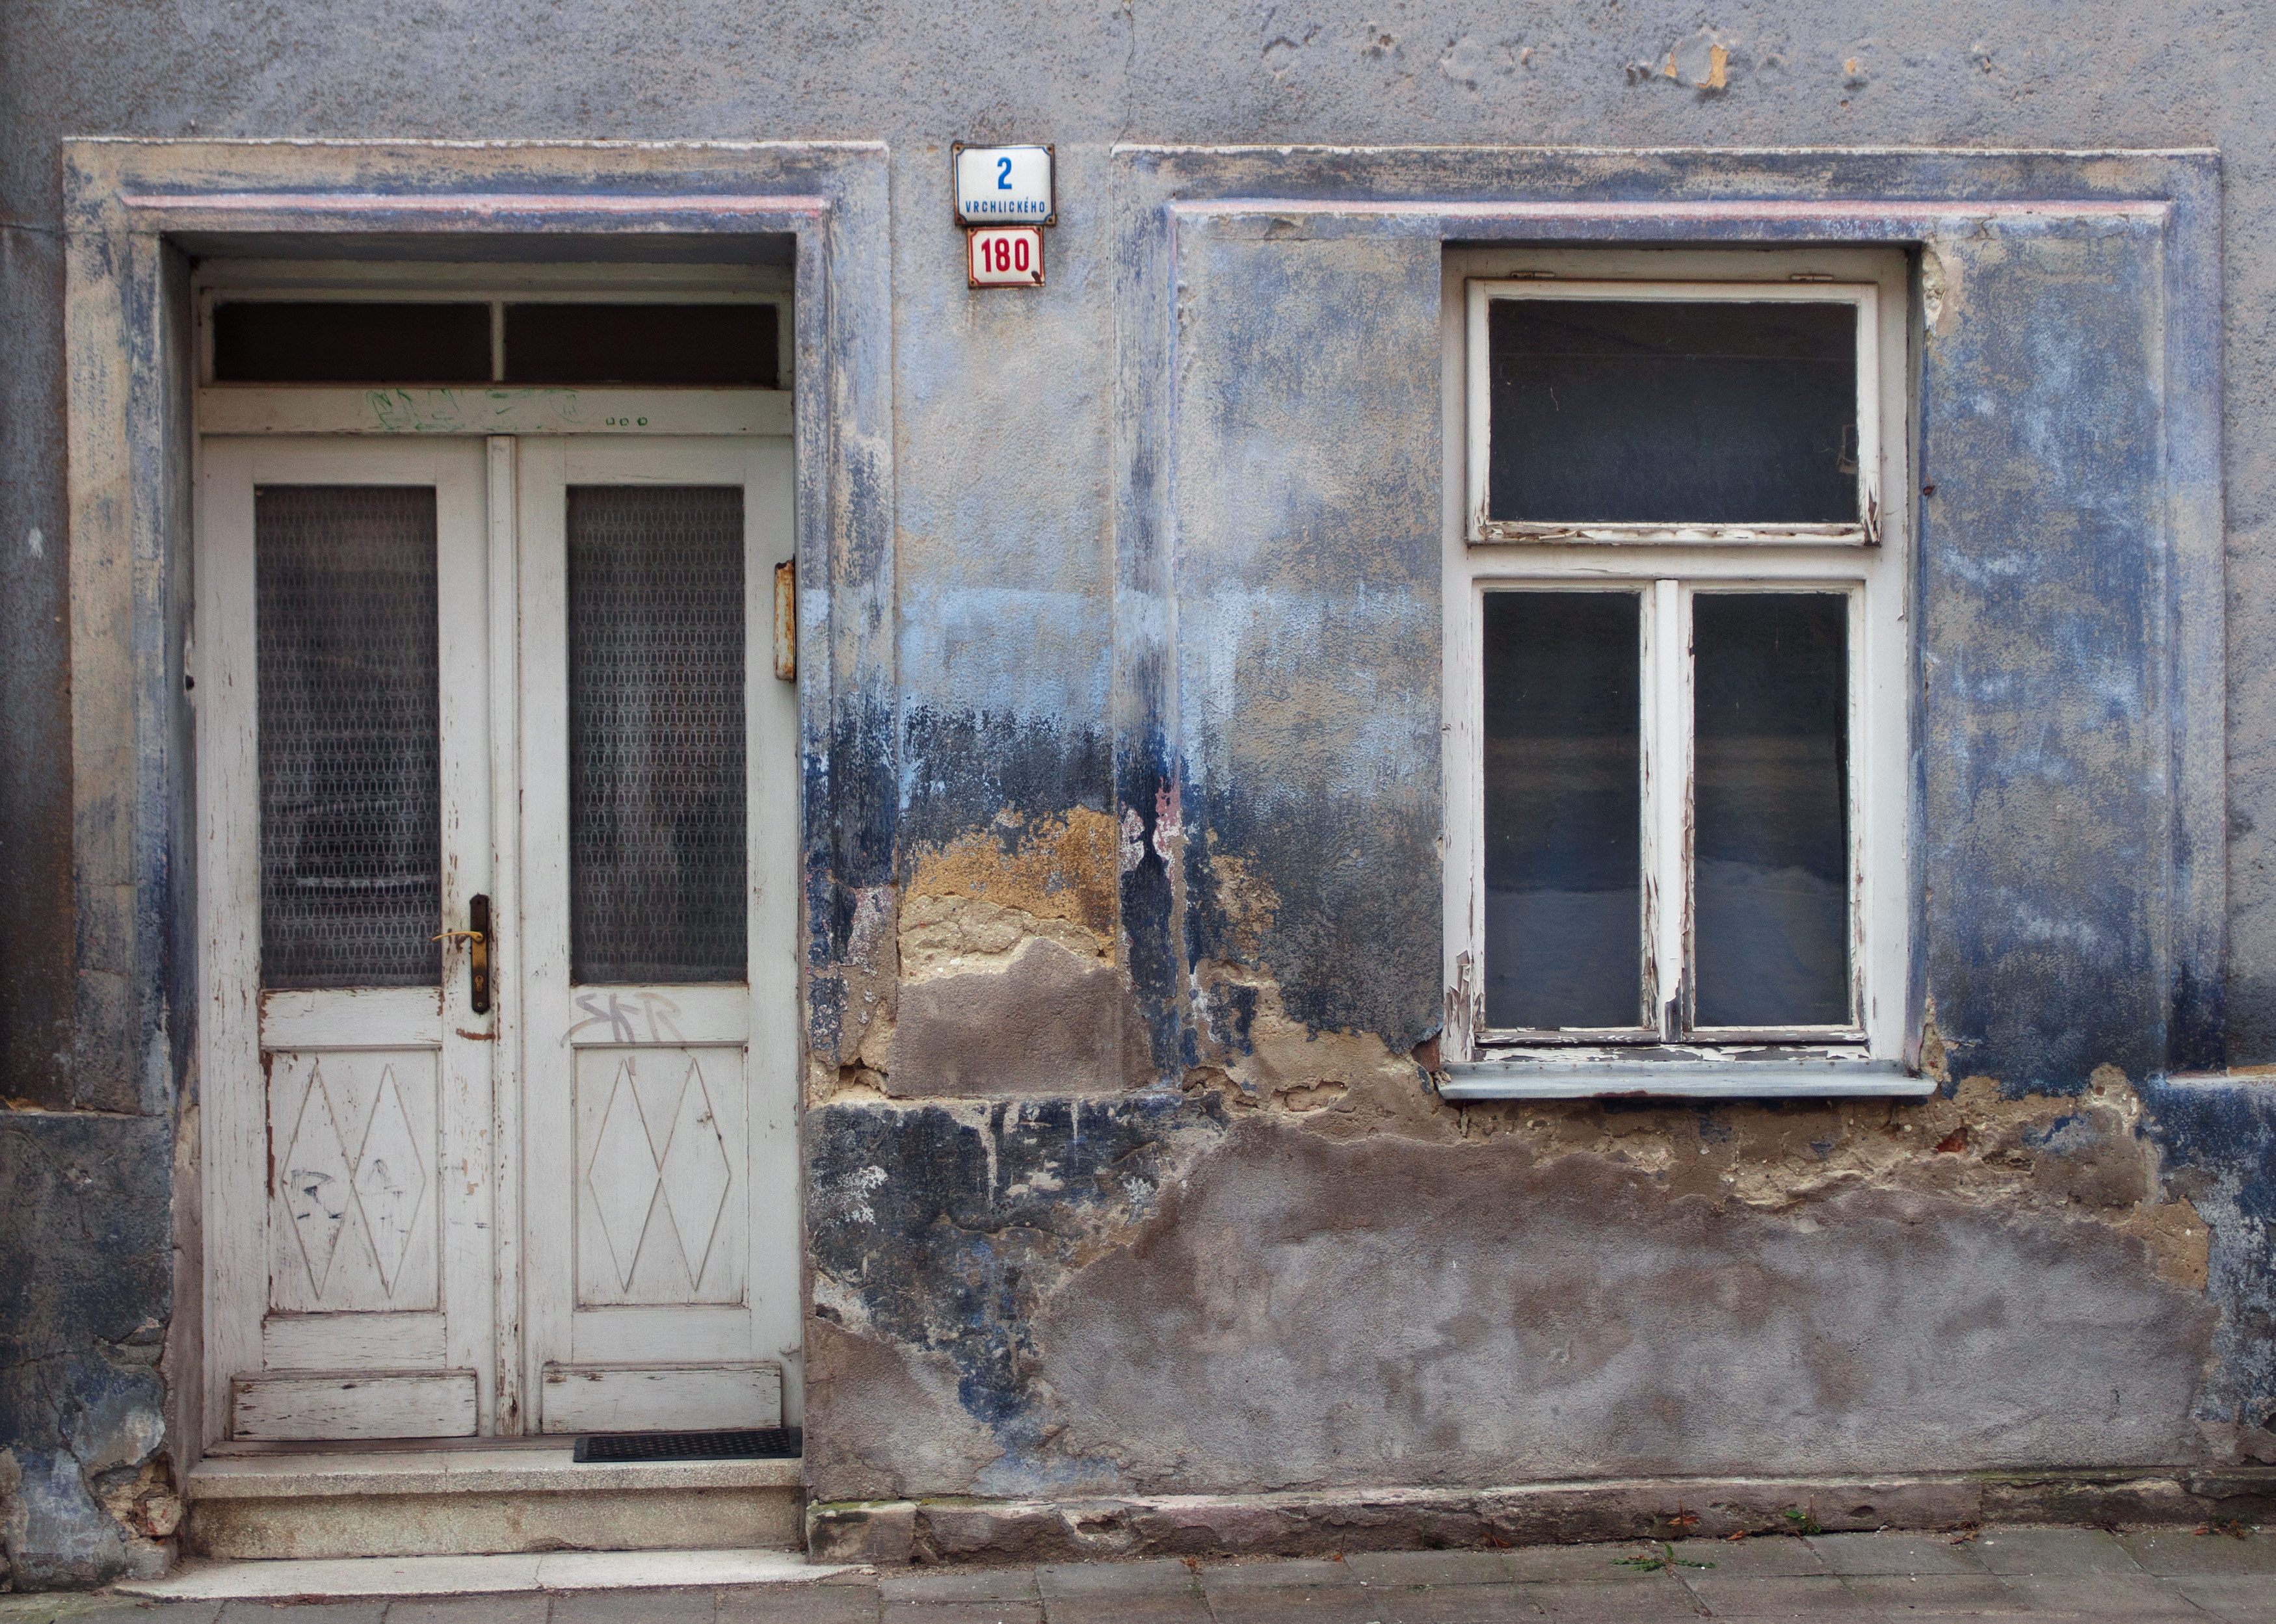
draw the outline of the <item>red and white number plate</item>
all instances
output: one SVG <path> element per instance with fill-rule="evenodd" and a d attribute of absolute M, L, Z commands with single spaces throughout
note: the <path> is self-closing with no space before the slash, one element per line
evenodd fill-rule
<path fill-rule="evenodd" d="M 975 228 L 968 230 L 968 281 L 973 287 L 1017 286 L 1039 288 L 1044 282 L 1043 230 L 1029 226 Z"/>

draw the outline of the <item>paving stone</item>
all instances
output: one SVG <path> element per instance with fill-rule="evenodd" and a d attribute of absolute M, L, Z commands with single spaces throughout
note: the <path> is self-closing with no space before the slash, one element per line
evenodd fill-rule
<path fill-rule="evenodd" d="M 1510 1589 L 1517 1605 L 1514 1617 L 1555 1620 L 1561 1624 L 1686 1624 L 1700 1616 L 1699 1609 L 1681 1584 L 1657 1574 L 1629 1583 L 1607 1585 L 1591 1580 L 1519 1583 Z"/>
<path fill-rule="evenodd" d="M 1358 1577 L 1347 1561 L 1298 1560 L 1202 1566 L 1199 1571 L 1203 1588 L 1213 1601 L 1220 1593 L 1228 1595 L 1248 1590 L 1357 1586 Z"/>
<path fill-rule="evenodd" d="M 975 1567 L 894 1575 L 881 1578 L 878 1590 L 889 1613 L 897 1605 L 912 1603 L 952 1603 L 1036 1600 L 1037 1593 L 1035 1570 L 1025 1567 Z"/>
<path fill-rule="evenodd" d="M 1208 1605 L 1218 1624 L 1394 1624 L 1397 1605 L 1407 1598 L 1389 1591 L 1378 1591 L 1353 1583 L 1297 1589 L 1250 1588 L 1209 1594 Z"/>
<path fill-rule="evenodd" d="M 2255 1534 L 2242 1540 L 2223 1535 L 2196 1536 L 2184 1530 L 2168 1530 L 2125 1534 L 2118 1541 L 2144 1570 L 2152 1574 L 2178 1575 L 2264 1574 L 2276 1576 L 2276 1535 Z"/>
<path fill-rule="evenodd" d="M 1685 1571 L 1680 1575 L 1682 1582 L 1711 1616 L 1757 1619 L 1834 1619 L 1872 1614 L 1874 1606 L 1835 1575 L 1819 1574 L 1772 1576 L 1726 1575 Z"/>
<path fill-rule="evenodd" d="M 1213 1616 L 1222 1624 L 1236 1618 L 1248 1624 L 1520 1624 L 1543 1616 L 1519 1605 L 1517 1592 L 1523 1588 L 1506 1582 L 1489 1585 L 1364 1585 L 1346 1589 L 1324 1589 L 1304 1591 L 1249 1591 L 1222 1598 L 1213 1605 Z"/>
<path fill-rule="evenodd" d="M 325 1603 L 237 1599 L 225 1603 L 220 1614 L 220 1624 L 286 1624 L 277 1616 L 279 1609 L 290 1609 L 291 1624 L 382 1624 L 390 1602 L 383 1599 Z M 138 1624 L 148 1618 L 148 1614 L 137 1614 Z M 707 1596 L 705 1617 L 709 1618 Z"/>
<path fill-rule="evenodd" d="M 2032 1602 L 2007 1581 L 1981 1571 L 1973 1574 L 1955 1573 L 1910 1575 L 1880 1574 L 1847 1575 L 1844 1582 L 1850 1592 L 1878 1614 L 1919 1617 L 1954 1617 L 2017 1614 L 2032 1610 Z"/>
<path fill-rule="evenodd" d="M 1726 1576 L 1757 1576 L 1820 1575 L 1832 1571 L 1818 1552 L 1806 1539 L 1774 1537 L 1738 1541 L 1720 1540 L 1676 1542 L 1672 1548 L 1676 1558 L 1683 1560 L 1712 1564 L 1711 1571 Z M 1658 1546 L 1650 1546 L 1650 1553 L 1658 1553 Z M 1679 1567 L 1678 1573 L 1697 1571 Z"/>
<path fill-rule="evenodd" d="M 717 1592 L 716 1624 L 878 1624 L 881 1603 L 876 1581 L 872 1579 L 858 1585 L 819 1583 L 730 1589 Z"/>
<path fill-rule="evenodd" d="M 1043 1603 L 1045 1624 L 1211 1624 L 1212 1616 L 1207 1601 L 1196 1587 L 1186 1594 L 1082 1594 L 1046 1598 Z"/>
<path fill-rule="evenodd" d="M 52 1591 L 21 1594 L 0 1593 L 0 1624 L 161 1624 L 159 1605 L 154 1601 L 101 1594 Z M 176 1624 L 213 1624 L 224 1604 L 219 1600 L 170 1605 L 163 1616 Z"/>
<path fill-rule="evenodd" d="M 1008 1599 L 988 1601 L 895 1601 L 885 1598 L 879 1615 L 885 1624 L 1043 1624 L 1042 1606 L 1039 1601 Z M 1020 1575 L 1029 1576 L 1029 1570 L 1019 1569 Z"/>
<path fill-rule="evenodd" d="M 1951 1536 L 1881 1533 L 1815 1536 L 1806 1542 L 1832 1573 L 1846 1575 L 1982 1575 L 1988 1571 L 1972 1540 L 1955 1543 Z"/>
<path fill-rule="evenodd" d="M 1524 1594 L 1539 1587 L 1506 1583 L 1369 1588 L 1376 1599 L 1369 1616 L 1379 1624 L 1536 1624 L 1547 1615 Z"/>
<path fill-rule="evenodd" d="M 1504 1552 L 1488 1550 L 1358 1552 L 1347 1558 L 1345 1564 L 1361 1582 L 1376 1586 L 1442 1585 L 1469 1585 L 1508 1582 L 1514 1575 Z"/>
<path fill-rule="evenodd" d="M 698 1589 L 632 1590 L 599 1590 L 565 1592 L 554 1595 L 550 1613 L 551 1624 L 713 1624 L 714 1594 L 709 1588 Z"/>
<path fill-rule="evenodd" d="M 1092 1596 L 1105 1598 L 1173 1597 L 1199 1597 L 1202 1593 L 1198 1568 L 1178 1558 L 1138 1561 L 1106 1561 L 1044 1565 L 1034 1569 L 1036 1590 L 1048 1604 L 1052 1598 Z"/>
<path fill-rule="evenodd" d="M 2180 1620 L 2203 1617 L 2199 1611 L 2172 1585 L 2143 1575 L 2102 1574 L 2083 1575 L 2012 1575 L 2003 1582 L 2030 1606 L 2032 1613 L 2069 1613 L 2090 1619 L 2120 1620 Z"/>
<path fill-rule="evenodd" d="M 2102 1574 L 2139 1575 L 2144 1571 L 2113 1536 L 2098 1529 L 2002 1529 L 1983 1533 L 1974 1544 L 1987 1570 L 2003 1575 L 2078 1575 Z"/>
<path fill-rule="evenodd" d="M 2276 1620 L 2276 1584 L 2261 1576 L 2215 1575 L 2165 1581 L 2168 1588 L 2189 1602 L 2207 1616 L 2226 1624 L 2270 1624 Z"/>
<path fill-rule="evenodd" d="M 396 1600 L 388 1606 L 387 1624 L 547 1624 L 551 1598 L 542 1593 L 528 1593 Z"/>
<path fill-rule="evenodd" d="M 1654 1548 L 1641 1541 L 1629 1544 L 1521 1547 L 1499 1552 L 1515 1580 L 1530 1582 L 1559 1582 L 1634 1580 L 1643 1576 L 1636 1568 L 1622 1566 L 1623 1560 L 1648 1552 Z"/>
<path fill-rule="evenodd" d="M 218 1600 L 162 1605 L 149 1601 L 138 1602 L 114 1597 L 71 1598 L 71 1601 L 88 1601 L 94 1605 L 54 1609 L 50 1615 L 66 1624 L 214 1624 L 224 1604 Z M 0 1614 L 0 1618 L 14 1624 L 14 1614 Z"/>

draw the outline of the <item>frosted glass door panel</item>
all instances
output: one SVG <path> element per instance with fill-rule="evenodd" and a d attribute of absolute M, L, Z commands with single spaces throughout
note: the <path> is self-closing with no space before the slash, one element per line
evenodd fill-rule
<path fill-rule="evenodd" d="M 732 486 L 571 487 L 566 494 L 569 661 L 572 980 L 580 985 L 740 981 L 745 978 L 748 926 L 746 821 L 744 491 Z"/>
<path fill-rule="evenodd" d="M 254 492 L 262 982 L 269 988 L 434 986 L 440 976 L 441 800 L 436 492 L 430 487 L 264 486 Z"/>

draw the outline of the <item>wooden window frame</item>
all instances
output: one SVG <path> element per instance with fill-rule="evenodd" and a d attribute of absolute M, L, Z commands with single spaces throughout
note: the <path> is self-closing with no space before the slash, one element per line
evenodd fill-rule
<path fill-rule="evenodd" d="M 1896 251 L 1455 251 L 1446 254 L 1447 343 L 1450 489 L 1463 494 L 1448 531 L 1446 594 L 1446 1095 L 1459 1099 L 1643 1094 L 1729 1095 L 1927 1092 L 1934 1084 L 1905 1075 L 1903 1062 L 1910 917 L 1908 869 L 1909 603 L 1908 263 Z M 1860 523 L 1854 525 L 1551 525 L 1489 519 L 1485 507 L 1491 428 L 1485 314 L 1497 298 L 1840 302 L 1859 310 Z M 1643 688 L 1643 996 L 1634 1028 L 1550 1031 L 1491 1028 L 1484 1023 L 1483 608 L 1489 593 L 1613 591 L 1638 597 Z M 1691 611 L 1698 595 L 1744 591 L 1840 593 L 1848 601 L 1850 1022 L 1837 1025 L 1752 1029 L 1695 1027 L 1689 1020 L 1693 933 Z"/>

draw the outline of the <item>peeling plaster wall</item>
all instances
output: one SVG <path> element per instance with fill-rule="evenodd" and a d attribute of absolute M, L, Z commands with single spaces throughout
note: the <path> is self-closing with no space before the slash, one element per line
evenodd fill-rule
<path fill-rule="evenodd" d="M 165 1462 L 165 1391 L 159 1364 L 167 1337 L 173 1266 L 169 1212 L 173 1137 L 166 1119 L 15 1111 L 0 1117 L 0 1539 L 16 1589 L 45 1589 L 163 1571 L 168 1554 L 157 1540 L 173 1532 L 181 1514 Z"/>
<path fill-rule="evenodd" d="M 893 148 L 895 652 L 899 692 L 836 743 L 870 778 L 805 877 L 832 960 L 809 968 L 809 1475 L 818 1500 L 1209 1492 L 1598 1475 L 2152 1465 L 2275 1459 L 2274 1081 L 2155 1081 L 2168 1047 L 2143 865 L 2169 791 L 2147 769 L 2168 696 L 2143 680 L 2155 572 L 2128 528 L 2154 417 L 2064 412 L 2148 366 L 2151 262 L 2123 244 L 1993 242 L 1935 262 L 1942 362 L 2002 389 L 1974 420 L 1936 425 L 1961 465 L 2037 469 L 2001 487 L 1945 479 L 1923 522 L 1987 544 L 1941 552 L 1925 577 L 1932 644 L 2002 657 L 1931 668 L 1929 714 L 2012 691 L 2004 726 L 1924 736 L 1930 987 L 1946 1013 L 1949 1095 L 1920 1107 L 1445 1107 L 1427 1086 L 1437 1016 L 1437 252 L 1426 245 L 1189 244 L 1186 298 L 1247 287 L 1264 311 L 1240 353 L 1186 351 L 1175 536 L 1116 506 L 1132 427 L 1115 413 L 1127 245 L 1115 238 L 1113 142 L 2221 148 L 2229 631 L 2229 1059 L 2276 1063 L 2276 568 L 2270 563 L 2276 49 L 2249 9 L 1924 5 L 1518 7 L 1491 22 L 1424 0 L 1379 16 L 1183 4 L 739 9 L 708 1 L 391 10 L 22 3 L 0 12 L 0 1535 L 17 1586 L 87 1583 L 156 1560 L 171 1526 L 159 1348 L 194 1323 L 174 1311 L 171 1197 L 195 1120 L 167 921 L 187 865 L 147 850 L 95 906 L 72 907 L 58 138 L 68 134 L 880 138 Z M 945 201 L 948 140 L 1053 140 L 1062 200 L 1043 295 L 968 294 Z M 2066 289 L 2090 346 L 1969 274 L 2005 255 Z M 162 742 L 118 740 L 119 797 L 145 794 Z M 1174 729 L 1149 730 L 1128 697 L 1175 691 Z M 2017 897 L 2052 902 L 2020 943 Z"/>

